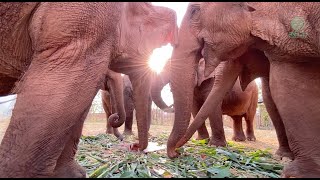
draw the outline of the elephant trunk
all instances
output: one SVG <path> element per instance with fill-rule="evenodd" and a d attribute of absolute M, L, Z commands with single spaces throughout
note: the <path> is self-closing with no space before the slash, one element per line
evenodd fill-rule
<path fill-rule="evenodd" d="M 151 96 L 154 103 L 162 110 L 169 113 L 173 113 L 174 112 L 174 108 L 169 107 L 163 100 L 161 96 L 161 92 L 164 86 L 169 83 L 169 78 L 170 66 L 167 65 L 170 63 L 167 63 L 167 64 L 164 68 L 163 72 L 155 77 L 153 80 L 151 90 Z"/>
<path fill-rule="evenodd" d="M 176 144 L 179 140 L 185 133 L 189 124 L 191 116 L 191 112 L 193 101 L 193 97 L 195 81 L 196 69 L 198 62 L 201 57 L 201 51 L 200 53 L 201 46 L 196 37 L 192 33 L 189 27 L 190 27 L 188 23 L 189 17 L 185 16 L 183 20 L 179 31 L 178 44 L 174 49 L 171 60 L 170 75 L 170 83 L 174 101 L 175 115 L 173 128 L 169 137 L 167 144 L 167 154 L 169 158 L 176 158 L 179 154 L 175 151 Z"/>
<path fill-rule="evenodd" d="M 210 112 L 214 109 L 218 107 L 220 103 L 222 103 L 223 99 L 225 95 L 233 86 L 242 69 L 242 66 L 238 60 L 234 60 L 230 61 L 225 61 L 220 63 L 215 70 L 215 79 L 213 87 L 198 113 L 194 119 L 194 120 L 183 137 L 180 140 L 177 144 L 176 148 L 180 147 L 186 143 L 192 136 L 195 132 L 204 122 L 207 118 Z"/>
<path fill-rule="evenodd" d="M 126 114 L 124 105 L 123 88 L 123 81 L 120 73 L 115 73 L 117 74 L 112 74 L 109 85 L 109 91 L 111 96 L 112 106 L 112 112 L 116 112 L 109 116 L 108 121 L 108 123 L 112 126 L 110 127 L 117 128 L 119 127 L 125 122 L 126 118 Z"/>

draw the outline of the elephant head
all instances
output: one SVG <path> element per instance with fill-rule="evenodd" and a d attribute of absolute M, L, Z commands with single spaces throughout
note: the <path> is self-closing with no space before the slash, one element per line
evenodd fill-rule
<path fill-rule="evenodd" d="M 235 12 L 231 12 L 230 15 L 235 15 L 234 19 L 226 17 L 221 19 L 223 12 L 223 4 L 207 2 L 203 3 L 198 2 L 196 3 L 190 3 L 183 19 L 179 32 L 178 45 L 174 48 L 171 60 L 171 85 L 175 107 L 175 117 L 174 126 L 170 135 L 167 146 L 167 152 L 169 157 L 175 157 L 179 155 L 175 152 L 176 144 L 186 131 L 191 117 L 191 108 L 193 100 L 194 82 L 199 60 L 203 57 L 205 61 L 204 75 L 198 80 L 210 77 L 215 69 L 221 61 L 230 60 L 230 62 L 226 62 L 218 67 L 218 70 L 214 73 L 216 82 L 220 84 L 223 80 L 222 74 L 228 71 L 233 71 L 233 76 L 227 77 L 231 89 L 242 69 L 242 64 L 235 60 L 242 55 L 252 43 L 253 39 L 250 35 L 250 13 L 255 10 L 244 3 L 237 3 L 241 5 L 237 6 L 233 3 L 226 3 L 235 6 Z M 232 25 L 226 23 L 235 19 L 244 23 L 236 27 L 248 33 L 235 42 L 231 38 L 230 42 L 220 38 L 227 33 L 231 34 L 236 32 L 235 28 L 227 28 Z M 220 97 L 211 102 L 211 105 L 222 101 L 226 90 L 229 86 L 225 86 L 223 91 L 217 92 L 214 95 Z M 202 109 L 198 112 L 201 114 L 202 119 L 206 119 L 210 108 Z M 252 78 L 246 77 L 241 78 L 243 83 L 242 88 L 245 88 Z M 230 48 L 230 51 L 226 51 L 224 47 L 219 47 L 220 43 Z M 212 25 L 213 22 L 218 23 L 220 26 Z M 208 99 L 213 96 L 213 93 L 210 93 Z M 244 71 L 243 75 L 251 75 Z M 220 9 L 212 6 L 222 6 Z M 241 12 L 236 10 L 242 8 Z M 216 45 L 214 49 L 210 46 Z M 222 24 L 227 24 L 226 28 Z"/>
<path fill-rule="evenodd" d="M 172 10 L 166 7 L 154 6 L 149 3 L 146 2 L 142 3 L 126 3 L 125 7 L 126 9 L 126 14 L 121 17 L 121 22 L 118 27 L 119 35 L 119 42 L 118 53 L 114 55 L 114 59 L 110 68 L 128 75 L 138 70 L 136 69 L 143 70 L 145 74 L 149 69 L 148 64 L 148 60 L 153 50 L 169 43 L 174 46 L 177 42 L 178 32 L 178 28 L 176 22 L 176 13 Z M 148 68 L 146 69 L 140 69 L 136 67 Z"/>
<path fill-rule="evenodd" d="M 177 42 L 177 36 L 178 30 L 176 22 L 176 15 L 174 11 L 168 8 L 155 6 L 151 5 L 151 3 L 126 3 L 124 13 L 127 13 L 121 17 L 121 22 L 118 29 L 119 33 L 119 39 L 117 52 L 113 56 L 114 58 L 110 65 L 110 68 L 115 71 L 128 75 L 133 87 L 133 97 L 135 104 L 136 116 L 138 127 L 139 144 L 138 145 L 139 149 L 142 150 L 146 148 L 148 143 L 147 129 L 148 125 L 148 111 L 150 102 L 149 97 L 146 96 L 146 92 L 150 92 L 152 76 L 152 72 L 148 64 L 149 57 L 154 49 L 170 43 L 174 46 Z M 133 146 L 134 150 L 137 146 Z"/>

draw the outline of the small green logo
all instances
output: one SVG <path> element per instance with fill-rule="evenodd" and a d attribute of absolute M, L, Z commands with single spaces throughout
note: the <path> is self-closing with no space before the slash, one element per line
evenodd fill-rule
<path fill-rule="evenodd" d="M 290 25 L 293 30 L 293 31 L 289 33 L 289 37 L 294 38 L 306 38 L 307 34 L 306 33 L 302 31 L 305 25 L 305 20 L 301 17 L 294 17 L 291 21 Z"/>

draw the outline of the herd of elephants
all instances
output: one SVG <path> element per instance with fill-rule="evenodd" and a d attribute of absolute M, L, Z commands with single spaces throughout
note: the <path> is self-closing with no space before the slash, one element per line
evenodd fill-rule
<path fill-rule="evenodd" d="M 316 2 L 190 2 L 179 29 L 176 20 L 176 11 L 165 7 L 156 6 L 146 2 L 0 2 L 0 97 L 17 93 L 17 98 L 10 122 L 0 146 L 0 177 L 87 177 L 86 170 L 76 162 L 75 156 L 84 123 L 94 97 L 100 89 L 103 90 L 103 105 L 108 117 L 107 132 L 115 135 L 120 139 L 124 138 L 117 128 L 125 123 L 125 133 L 132 133 L 132 112 L 135 108 L 138 131 L 138 142 L 131 145 L 132 150 L 144 150 L 148 145 L 148 131 L 150 127 L 152 100 L 165 112 L 174 112 L 174 122 L 171 133 L 167 141 L 167 157 L 177 159 L 180 155 L 176 149 L 184 145 L 197 130 L 199 139 L 210 137 L 204 122 L 209 117 L 212 133 L 209 144 L 215 146 L 226 146 L 221 114 L 227 114 L 233 118 L 234 126 L 233 140 L 239 141 L 248 140 L 254 141 L 253 120 L 257 104 L 258 92 L 254 79 L 261 78 L 263 99 L 276 131 L 279 144 L 276 154 L 292 159 L 282 170 L 282 177 L 320 177 L 320 3 Z M 174 47 L 172 56 L 161 73 L 157 74 L 150 70 L 148 60 L 153 50 L 169 43 Z M 174 101 L 173 107 L 167 106 L 161 99 L 161 90 L 166 83 L 170 85 Z M 243 132 L 241 120 L 244 116 L 247 125 L 246 133 Z M 195 119 L 190 123 L 191 113 Z"/>

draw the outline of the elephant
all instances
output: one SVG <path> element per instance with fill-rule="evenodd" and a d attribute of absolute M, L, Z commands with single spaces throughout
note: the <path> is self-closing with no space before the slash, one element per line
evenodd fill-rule
<path fill-rule="evenodd" d="M 211 111 L 210 116 L 209 114 L 210 125 L 212 132 L 212 137 L 209 142 L 210 145 L 226 146 L 226 141 L 222 124 L 222 114 L 230 115 L 233 119 L 233 125 L 234 135 L 232 139 L 236 141 L 244 141 L 246 138 L 243 131 L 242 124 L 242 117 L 245 117 L 246 121 L 247 129 L 246 133 L 247 135 L 247 139 L 251 141 L 255 141 L 256 139 L 254 135 L 253 121 L 255 116 L 258 98 L 258 88 L 255 82 L 250 83 L 243 93 L 241 89 L 239 79 L 233 87 L 226 95 L 223 100 L 219 112 Z M 207 77 L 204 76 L 204 71 L 205 63 L 203 58 L 201 58 L 197 67 L 196 76 L 194 84 L 194 90 L 192 110 L 193 117 L 195 117 L 209 93 L 212 88 L 214 81 L 214 73 Z M 153 96 L 161 97 L 160 93 L 165 84 L 169 83 L 170 80 L 168 74 L 171 67 L 166 67 L 163 72 L 167 75 L 161 75 L 163 84 L 157 87 L 153 87 Z M 209 134 L 206 127 L 205 123 L 203 123 L 200 128 L 197 129 L 198 133 L 197 140 L 209 138 Z M 213 119 L 217 119 L 218 117 L 218 121 Z"/>
<path fill-rule="evenodd" d="M 75 155 L 85 119 L 93 99 L 102 85 L 109 70 L 122 73 L 129 74 L 133 87 L 133 94 L 136 104 L 139 139 L 139 143 L 134 144 L 141 150 L 146 149 L 148 140 L 145 121 L 146 117 L 148 98 L 137 98 L 148 91 L 148 86 L 140 84 L 140 81 L 150 82 L 147 59 L 152 50 L 168 43 L 175 45 L 177 34 L 176 12 L 168 8 L 154 6 L 150 3 L 140 2 L 133 3 L 129 2 L 68 2 L 1 2 L 0 7 L 1 17 L 0 40 L 1 47 L 0 56 L 0 73 L 1 95 L 17 94 L 17 98 L 10 122 L 0 146 L 0 177 L 86 177 L 86 172 L 75 160 Z M 114 127 L 124 124 L 116 119 L 112 126 Z"/>
<path fill-rule="evenodd" d="M 110 90 L 103 90 L 101 93 L 103 107 L 106 114 L 107 120 L 111 114 L 112 116 L 112 112 L 118 112 L 115 110 L 112 111 L 113 104 L 117 104 L 117 106 L 121 105 L 124 107 L 126 120 L 125 121 L 125 128 L 123 134 L 132 134 L 133 111 L 134 110 L 133 95 L 132 85 L 130 81 L 128 76 L 126 75 L 121 76 L 121 74 L 117 72 L 117 75 L 119 79 L 117 82 L 119 82 L 118 86 L 114 87 L 113 93 L 119 94 L 119 97 L 122 97 L 122 100 L 112 99 Z M 113 128 L 107 121 L 106 129 L 106 133 L 109 134 L 114 134 L 118 139 L 122 140 L 124 138 L 123 137 L 117 128 Z M 119 102 L 124 102 L 122 103 L 117 103 Z"/>
<path fill-rule="evenodd" d="M 121 120 L 125 122 L 127 121 L 127 120 L 129 109 L 128 110 L 126 104 L 122 103 L 111 103 L 114 102 L 125 102 L 130 103 L 129 99 L 125 99 L 124 92 L 125 94 L 124 90 L 123 79 L 120 73 L 117 73 L 110 70 L 105 80 L 101 93 L 102 102 L 103 108 L 106 114 L 107 120 L 107 128 L 106 133 L 113 134 L 118 138 L 118 139 L 123 140 L 123 135 L 119 132 L 118 128 L 113 128 L 111 123 L 114 116 L 122 118 L 126 120 Z M 124 93 L 119 93 L 119 92 L 123 92 Z"/>
<path fill-rule="evenodd" d="M 209 142 L 209 145 L 226 146 L 226 141 L 223 128 L 221 130 L 222 124 L 222 115 L 227 115 L 232 117 L 233 121 L 233 135 L 232 140 L 237 141 L 245 141 L 246 139 L 250 141 L 255 141 L 256 139 L 254 132 L 253 122 L 256 111 L 258 100 L 258 88 L 255 82 L 251 82 L 243 92 L 240 85 L 239 77 L 230 91 L 226 93 L 226 94 L 217 110 L 212 109 L 209 115 L 210 124 L 212 132 L 212 137 Z M 213 86 L 215 77 L 213 72 L 212 76 L 204 77 L 204 71 L 205 63 L 203 57 L 199 62 L 197 73 L 197 84 L 194 90 L 194 94 L 192 111 L 193 117 L 197 117 L 196 116 L 206 99 Z M 204 122 L 198 129 L 198 139 L 202 139 L 210 137 L 209 136 Z M 246 137 L 243 131 L 242 122 L 242 118 L 244 118 L 246 123 Z"/>
<path fill-rule="evenodd" d="M 320 125 L 318 121 L 320 114 L 319 106 L 320 102 L 320 76 L 319 67 L 320 51 L 319 38 L 317 34 L 319 25 L 320 4 L 315 2 L 306 3 L 302 2 L 282 3 L 278 2 L 270 3 L 248 3 L 244 2 L 236 3 L 222 3 L 204 2 L 190 4 L 189 11 L 184 20 L 189 22 L 190 26 L 180 27 L 178 45 L 173 53 L 172 64 L 177 67 L 180 59 L 188 54 L 188 62 L 183 62 L 186 68 L 179 72 L 180 67 L 171 71 L 176 73 L 170 79 L 176 83 L 172 83 L 174 99 L 178 97 L 177 93 L 184 94 L 192 92 L 192 90 L 186 90 L 193 84 L 189 82 L 178 89 L 178 76 L 191 70 L 187 79 L 193 75 L 193 66 L 198 57 L 203 56 L 206 63 L 205 76 L 218 69 L 230 75 L 225 78 L 218 79 L 225 85 L 211 89 L 210 94 L 192 123 L 187 129 L 187 122 L 178 137 L 173 136 L 169 143 L 172 147 L 186 131 L 190 134 L 199 127 L 210 111 L 208 107 L 216 107 L 226 91 L 233 85 L 236 78 L 241 72 L 241 60 L 249 51 L 258 50 L 262 52 L 269 62 L 268 82 L 264 85 L 269 87 L 268 91 L 281 120 L 277 125 L 283 128 L 291 151 L 293 155 L 293 161 L 289 163 L 283 168 L 282 177 L 320 177 L 320 155 L 319 151 L 320 131 Z M 180 104 L 174 101 L 176 114 L 181 114 Z M 174 122 L 189 118 L 186 114 Z M 171 156 L 177 156 L 171 148 Z M 186 46 L 190 47 L 186 53 Z M 258 57 L 257 64 L 261 63 Z M 215 93 L 221 93 L 220 97 Z"/>
<path fill-rule="evenodd" d="M 112 112 L 117 112 L 117 110 L 112 110 L 113 106 L 111 105 L 116 104 L 116 107 L 124 107 L 125 111 L 125 117 L 126 117 L 124 130 L 123 134 L 128 135 L 132 135 L 133 115 L 134 108 L 133 93 L 132 85 L 128 76 L 126 75 L 121 76 L 121 73 L 115 73 L 116 77 L 115 79 L 116 85 L 102 91 L 102 99 L 103 107 L 106 113 L 107 118 L 113 114 Z M 160 97 L 156 96 L 150 96 L 149 102 L 148 117 L 148 125 L 147 127 L 149 132 L 151 121 L 151 103 L 152 101 L 156 102 L 156 105 L 165 112 L 169 113 L 173 113 L 174 109 L 166 105 L 166 104 L 161 97 L 160 93 Z M 114 134 L 118 139 L 122 140 L 123 137 L 117 128 L 113 128 L 107 121 L 107 127 L 106 133 L 110 134 Z M 151 94 L 154 88 L 160 86 L 161 90 L 165 84 L 163 84 L 161 80 L 160 82 L 153 80 L 151 86 Z M 107 78 L 105 85 L 106 88 L 110 84 Z M 120 98 L 112 98 L 112 94 L 117 95 L 115 96 Z M 162 72 L 161 76 L 166 76 Z M 111 88 L 113 88 L 113 91 L 109 92 Z M 163 77 L 156 78 L 160 80 Z M 155 77 L 160 76 L 160 75 L 155 75 Z M 124 93 L 118 93 L 122 91 Z M 124 103 L 118 103 L 122 101 Z M 121 108 L 117 108 L 121 110 Z"/>

